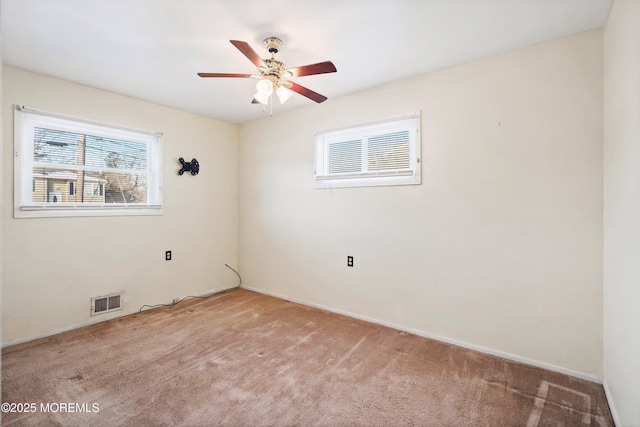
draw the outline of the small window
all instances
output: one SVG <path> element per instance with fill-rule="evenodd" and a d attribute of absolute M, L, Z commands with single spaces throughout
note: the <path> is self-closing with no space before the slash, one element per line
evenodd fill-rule
<path fill-rule="evenodd" d="M 315 165 L 315 188 L 325 188 L 421 184 L 420 153 L 420 113 L 392 120 L 343 129 L 323 132 L 316 135 Z"/>
<path fill-rule="evenodd" d="M 14 214 L 15 218 L 28 217 L 115 215 L 162 214 L 162 175 L 161 158 L 162 134 L 120 128 L 28 109 L 24 107 L 15 107 L 15 199 Z"/>

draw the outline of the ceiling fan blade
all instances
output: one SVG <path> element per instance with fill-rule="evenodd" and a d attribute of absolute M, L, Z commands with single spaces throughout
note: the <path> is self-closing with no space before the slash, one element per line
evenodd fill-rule
<path fill-rule="evenodd" d="M 230 40 L 230 42 L 248 58 L 256 67 L 260 68 L 265 66 L 264 62 L 260 57 L 251 47 L 248 43 L 242 41 L 234 40 Z"/>
<path fill-rule="evenodd" d="M 328 98 L 294 82 L 288 82 L 292 84 L 291 85 L 290 89 L 293 91 L 298 93 L 318 103 L 324 102 Z"/>
<path fill-rule="evenodd" d="M 337 70 L 334 64 L 330 61 L 323 62 L 292 68 L 287 70 L 292 74 L 292 77 L 296 77 L 328 73 L 336 72 Z"/>
<path fill-rule="evenodd" d="M 253 75 L 249 74 L 227 73 L 196 73 L 201 77 L 216 77 L 237 78 L 249 78 L 254 77 Z"/>

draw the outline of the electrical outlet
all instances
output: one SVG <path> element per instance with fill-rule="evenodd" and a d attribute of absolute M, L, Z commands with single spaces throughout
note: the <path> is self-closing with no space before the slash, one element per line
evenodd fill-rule
<path fill-rule="evenodd" d="M 353 256 L 347 256 L 347 266 L 349 267 L 353 267 L 354 265 L 354 260 Z"/>
<path fill-rule="evenodd" d="M 170 250 L 165 252 L 165 260 L 168 261 L 172 259 L 172 252 Z"/>

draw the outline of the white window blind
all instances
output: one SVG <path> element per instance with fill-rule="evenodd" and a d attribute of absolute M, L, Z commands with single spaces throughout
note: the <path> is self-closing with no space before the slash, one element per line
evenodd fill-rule
<path fill-rule="evenodd" d="M 380 122 L 342 129 L 323 132 L 316 135 L 315 163 L 315 188 L 321 188 L 421 184 L 420 151 L 420 113 Z"/>
<path fill-rule="evenodd" d="M 15 195 L 14 214 L 15 218 L 28 217 L 97 215 L 162 214 L 162 167 L 161 160 L 162 134 L 121 128 L 29 109 L 24 107 L 15 107 Z"/>

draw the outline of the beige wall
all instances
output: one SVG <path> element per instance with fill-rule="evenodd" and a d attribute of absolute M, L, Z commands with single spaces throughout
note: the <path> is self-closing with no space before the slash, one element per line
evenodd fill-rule
<path fill-rule="evenodd" d="M 640 0 L 616 0 L 605 28 L 605 103 L 605 145 L 604 178 L 605 182 L 604 263 L 604 359 L 605 384 L 610 398 L 610 404 L 620 426 L 640 426 L 640 198 L 640 49 Z"/>
<path fill-rule="evenodd" d="M 245 124 L 240 129 L 240 265 L 244 284 L 263 291 L 471 345 L 595 377 L 602 377 L 602 291 L 603 213 L 602 150 L 603 78 L 602 31 L 597 30 L 329 101 L 288 113 L 279 113 L 274 105 L 274 116 Z M 394 117 L 418 110 L 422 112 L 422 185 L 416 186 L 313 190 L 313 140 L 318 131 Z M 346 266 L 347 254 L 355 257 L 353 269 Z"/>
<path fill-rule="evenodd" d="M 2 319 L 3 308 L 3 276 L 2 272 L 4 268 L 4 234 L 3 230 L 4 218 L 4 191 L 3 187 L 4 165 L 4 150 L 0 148 L 0 188 L 2 188 L 0 191 L 0 319 Z M 0 89 L 0 146 L 3 146 L 4 142 L 4 134 L 3 130 L 5 127 L 3 113 L 2 92 Z M 3 48 L 1 22 L 0 25 L 0 82 L 3 82 Z M 0 342 L 4 342 L 2 334 L 2 327 L 0 327 Z M 0 367 L 1 365 L 1 353 L 0 355 Z M 2 418 L 0 413 L 0 423 Z"/>
<path fill-rule="evenodd" d="M 237 275 L 223 265 L 237 265 L 238 126 L 19 70 L 5 66 L 3 77 L 3 179 L 3 298 L 2 321 L 4 342 L 11 342 L 105 318 L 110 315 L 90 317 L 90 297 L 124 291 L 124 312 L 136 311 L 144 304 L 169 303 L 174 298 L 232 287 L 237 284 Z M 13 219 L 13 103 L 21 105 L 114 124 L 164 133 L 164 212 L 162 216 Z M 199 176 L 177 175 L 179 157 L 199 159 L 201 167 Z M 164 261 L 164 250 L 173 250 L 173 261 Z"/>

